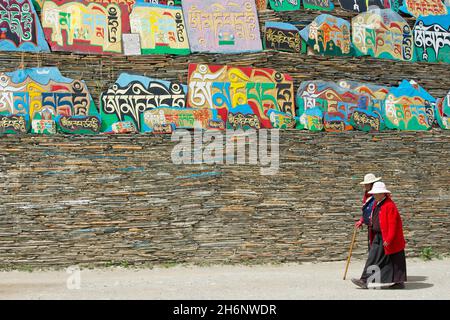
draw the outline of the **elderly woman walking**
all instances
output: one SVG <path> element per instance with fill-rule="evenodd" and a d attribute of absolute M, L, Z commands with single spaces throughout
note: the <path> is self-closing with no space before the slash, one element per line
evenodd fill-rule
<path fill-rule="evenodd" d="M 382 283 L 394 283 L 388 288 L 397 289 L 403 289 L 407 278 L 406 270 L 405 245 L 401 218 L 396 206 L 390 196 L 391 192 L 388 190 L 383 182 L 375 182 L 372 188 L 368 193 L 374 196 L 375 200 L 375 205 L 371 216 L 369 229 L 370 245 L 370 249 L 363 273 L 360 279 L 352 279 L 352 283 L 367 290 L 369 278 Z"/>

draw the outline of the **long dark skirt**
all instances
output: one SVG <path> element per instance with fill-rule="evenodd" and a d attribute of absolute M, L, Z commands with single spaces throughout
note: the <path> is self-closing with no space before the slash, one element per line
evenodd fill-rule
<path fill-rule="evenodd" d="M 369 228 L 371 227 L 368 227 L 367 230 L 367 238 L 368 252 L 370 251 L 370 233 Z"/>
<path fill-rule="evenodd" d="M 369 282 L 392 283 L 402 283 L 407 281 L 405 252 L 403 250 L 397 253 L 390 255 L 385 255 L 381 233 L 376 233 L 369 251 L 368 258 L 365 265 L 361 280 L 367 282 L 372 275 L 372 277 Z M 379 276 L 374 274 L 378 269 L 379 268 L 380 272 Z"/>

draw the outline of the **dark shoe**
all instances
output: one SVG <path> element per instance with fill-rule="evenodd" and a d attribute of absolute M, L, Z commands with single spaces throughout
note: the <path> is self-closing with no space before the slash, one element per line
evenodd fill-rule
<path fill-rule="evenodd" d="M 387 288 L 389 289 L 404 289 L 405 287 L 404 283 L 396 283 L 391 286 Z"/>
<path fill-rule="evenodd" d="M 351 278 L 352 283 L 353 283 L 359 287 L 363 289 L 368 289 L 366 282 L 362 281 L 364 280 L 358 279 L 353 278 L 352 280 Z"/>

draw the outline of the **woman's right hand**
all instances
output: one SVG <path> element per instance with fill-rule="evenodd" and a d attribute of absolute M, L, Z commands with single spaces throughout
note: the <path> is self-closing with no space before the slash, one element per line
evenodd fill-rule
<path fill-rule="evenodd" d="M 355 227 L 359 229 L 362 225 L 364 223 L 360 220 L 355 223 Z"/>

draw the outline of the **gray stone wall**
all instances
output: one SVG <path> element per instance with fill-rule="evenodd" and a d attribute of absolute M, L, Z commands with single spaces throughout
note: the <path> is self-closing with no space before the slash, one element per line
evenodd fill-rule
<path fill-rule="evenodd" d="M 260 167 L 255 165 L 174 165 L 171 161 L 171 152 L 176 143 L 167 136 L 135 135 L 111 136 L 1 136 L 0 141 L 0 262 L 3 267 L 23 267 L 67 266 L 72 264 L 107 265 L 113 263 L 142 264 L 179 263 L 248 263 L 345 260 L 353 229 L 353 222 L 358 218 L 362 192 L 358 183 L 367 171 L 382 175 L 403 217 L 408 256 L 416 256 L 427 246 L 439 253 L 450 253 L 450 132 L 441 131 L 421 132 L 390 132 L 373 134 L 354 132 L 340 134 L 293 131 L 280 132 L 280 171 L 274 176 L 260 176 Z M 367 244 L 365 231 L 359 231 L 355 256 L 364 256 Z"/>
<path fill-rule="evenodd" d="M 0 136 L 0 265 L 4 267 L 39 266 L 65 266 L 73 264 L 150 263 L 192 262 L 197 263 L 243 263 L 345 260 L 362 195 L 358 181 L 369 171 L 382 175 L 394 196 L 404 220 L 408 256 L 417 256 L 424 247 L 431 247 L 438 253 L 450 252 L 450 133 L 442 131 L 416 133 L 387 131 L 379 134 L 352 132 L 341 134 L 283 131 L 280 138 L 280 172 L 274 176 L 260 176 L 260 167 L 249 165 L 194 165 L 182 166 L 172 164 L 170 154 L 174 144 L 169 137 L 141 136 Z M 185 56 L 143 56 L 137 57 L 82 55 L 68 53 L 30 54 L 0 52 L 0 71 L 12 71 L 19 67 L 58 66 L 64 76 L 85 80 L 96 102 L 101 91 L 113 82 L 123 70 L 162 79 L 187 81 L 187 63 L 224 64 L 273 68 L 292 75 L 297 89 L 301 81 L 350 79 L 395 86 L 403 79 L 414 79 L 436 97 L 443 97 L 450 88 L 450 69 L 447 64 L 411 63 L 363 57 L 325 57 L 273 52 L 230 55 L 196 54 Z M 261 26 L 267 21 L 311 21 L 320 12 L 302 11 L 277 13 L 267 10 L 260 13 Z M 363 256 L 366 249 L 366 232 L 359 231 L 355 256 Z M 349 19 L 355 14 L 342 11 L 338 7 L 332 14 Z"/>

